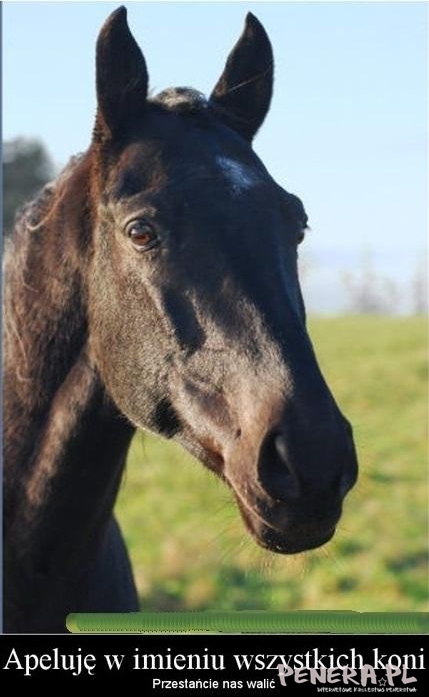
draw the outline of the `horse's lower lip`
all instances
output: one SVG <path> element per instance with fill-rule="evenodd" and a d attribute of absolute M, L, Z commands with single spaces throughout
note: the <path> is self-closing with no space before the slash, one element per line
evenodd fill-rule
<path fill-rule="evenodd" d="M 295 537 L 292 539 L 288 537 L 284 537 L 283 534 L 273 529 L 269 528 L 266 535 L 257 538 L 260 545 L 269 550 L 281 554 L 296 554 L 320 547 L 327 543 L 333 536 L 335 532 L 335 527 L 327 532 L 312 536 L 307 536 L 300 540 Z"/>
<path fill-rule="evenodd" d="M 248 508 L 241 505 L 239 506 L 242 517 L 249 532 L 259 545 L 270 551 L 281 554 L 295 554 L 317 548 L 327 543 L 333 536 L 336 529 L 335 525 L 309 533 L 308 531 L 301 533 L 299 530 L 299 526 L 295 526 L 293 531 L 280 530 L 264 520 L 254 512 L 250 512 Z"/>

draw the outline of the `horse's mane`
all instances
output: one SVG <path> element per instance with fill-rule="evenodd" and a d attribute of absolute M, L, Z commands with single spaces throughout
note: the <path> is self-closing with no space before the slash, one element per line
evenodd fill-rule
<path fill-rule="evenodd" d="M 66 165 L 61 171 L 57 177 L 47 183 L 38 191 L 33 199 L 24 203 L 17 211 L 15 217 L 15 223 L 12 235 L 6 240 L 6 244 L 15 248 L 21 240 L 22 233 L 29 233 L 40 229 L 48 218 L 55 207 L 67 182 L 77 167 L 85 157 L 85 152 L 71 157 Z"/>
<path fill-rule="evenodd" d="M 13 367 L 15 389 L 26 402 L 40 402 L 42 394 L 54 378 L 47 375 L 51 368 L 41 374 L 38 365 L 39 357 L 47 351 L 41 344 L 50 338 L 52 345 L 56 344 L 55 334 L 73 334 L 72 305 L 77 307 L 80 301 L 76 294 L 75 272 L 63 250 L 70 242 L 70 233 L 65 233 L 65 224 L 68 218 L 67 213 L 63 208 L 73 206 L 82 217 L 82 197 L 86 184 L 81 175 L 80 166 L 85 167 L 86 154 L 72 157 L 56 179 L 46 184 L 37 195 L 17 212 L 15 225 L 11 237 L 5 242 L 4 267 L 3 327 L 5 369 Z M 52 243 L 52 235 L 57 235 L 59 240 L 58 251 Z M 61 356 L 55 359 L 58 366 L 62 364 Z M 46 313 L 47 303 L 51 309 Z"/>

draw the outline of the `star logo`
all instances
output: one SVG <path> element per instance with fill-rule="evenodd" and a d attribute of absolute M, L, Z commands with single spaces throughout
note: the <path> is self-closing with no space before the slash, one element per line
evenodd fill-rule
<path fill-rule="evenodd" d="M 386 678 L 382 677 L 384 678 L 381 678 L 378 682 L 378 684 L 382 687 L 384 687 L 385 686 L 387 681 L 386 682 Z"/>

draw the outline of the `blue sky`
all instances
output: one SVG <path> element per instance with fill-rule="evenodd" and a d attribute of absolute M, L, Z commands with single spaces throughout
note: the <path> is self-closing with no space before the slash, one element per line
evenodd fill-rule
<path fill-rule="evenodd" d="M 262 21 L 273 43 L 276 65 L 275 93 L 271 109 L 254 147 L 278 182 L 304 200 L 312 228 L 302 250 L 305 268 L 304 289 L 310 311 L 334 311 L 346 306 L 347 297 L 342 278 L 344 272 L 357 273 L 368 255 L 378 273 L 394 280 L 400 295 L 398 310 L 410 308 L 410 284 L 418 265 L 425 263 L 427 224 L 427 7 L 425 3 L 363 2 L 127 2 L 129 24 L 146 57 L 154 91 L 173 85 L 190 85 L 209 94 L 223 68 L 226 57 L 241 32 L 245 13 L 252 10 Z M 3 139 L 21 135 L 42 138 L 58 167 L 73 153 L 84 150 L 89 144 L 95 107 L 94 86 L 94 43 L 103 20 L 119 3 L 93 2 L 4 2 L 3 9 Z"/>

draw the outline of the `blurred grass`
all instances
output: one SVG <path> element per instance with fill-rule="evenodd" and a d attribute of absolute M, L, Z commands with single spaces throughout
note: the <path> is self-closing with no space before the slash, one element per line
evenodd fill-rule
<path fill-rule="evenodd" d="M 322 370 L 342 410 L 353 423 L 360 463 L 360 482 L 346 500 L 344 515 L 333 541 L 321 549 L 296 556 L 278 556 L 259 549 L 244 530 L 236 507 L 228 490 L 177 445 L 140 433 L 133 442 L 116 510 L 131 556 L 142 605 L 145 610 L 215 609 L 224 610 L 256 609 L 277 610 L 310 609 L 373 611 L 428 611 L 427 516 L 427 328 L 425 318 L 349 317 L 310 319 L 309 328 Z"/>

